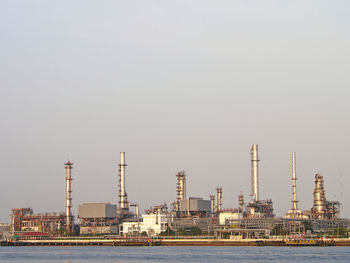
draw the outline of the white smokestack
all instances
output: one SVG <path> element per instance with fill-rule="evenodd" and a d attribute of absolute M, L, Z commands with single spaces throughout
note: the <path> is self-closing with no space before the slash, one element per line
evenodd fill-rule
<path fill-rule="evenodd" d="M 252 179 L 252 194 L 254 201 L 258 201 L 259 199 L 259 191 L 258 172 L 258 161 L 259 163 L 258 154 L 258 146 L 257 144 L 253 144 L 251 150 L 251 161 Z"/>
<path fill-rule="evenodd" d="M 71 185 L 72 178 L 71 175 L 71 171 L 73 164 L 72 162 L 68 161 L 65 163 L 66 175 L 66 209 L 65 213 L 66 217 L 66 229 L 67 233 L 70 233 L 72 230 L 73 222 L 73 218 L 71 212 L 72 205 L 72 201 L 71 192 L 72 194 Z"/>

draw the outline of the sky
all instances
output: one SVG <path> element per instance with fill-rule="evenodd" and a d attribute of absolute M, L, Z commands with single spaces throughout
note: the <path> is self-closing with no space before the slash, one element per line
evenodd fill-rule
<path fill-rule="evenodd" d="M 300 210 L 311 209 L 315 173 L 321 173 L 324 177 L 327 200 L 338 200 L 342 203 L 341 216 L 350 217 L 349 167 L 350 129 L 350 18 L 348 14 L 350 2 L 337 0 L 297 1 L 286 0 L 274 1 L 247 0 L 237 1 L 220 0 L 126 1 L 90 1 L 0 0 L 0 163 L 1 167 L 0 222 L 10 222 L 11 208 L 32 207 L 35 212 L 65 211 L 65 178 L 64 161 L 73 160 L 72 182 L 73 211 L 76 216 L 78 205 L 87 202 L 117 202 L 119 153 L 126 152 L 126 190 L 130 202 L 139 204 L 142 210 L 166 202 L 169 206 L 176 198 L 176 173 L 185 169 L 187 176 L 187 196 L 209 198 L 217 186 L 223 186 L 223 208 L 238 208 L 238 195 L 242 192 L 247 203 L 250 199 L 250 149 L 253 143 L 259 145 L 259 165 L 260 199 L 273 199 L 275 215 L 282 216 L 292 207 L 291 156 L 294 150 L 297 158 L 297 195 Z"/>

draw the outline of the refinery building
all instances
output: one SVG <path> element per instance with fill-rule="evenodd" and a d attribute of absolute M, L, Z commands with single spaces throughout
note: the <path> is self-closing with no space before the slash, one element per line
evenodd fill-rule
<path fill-rule="evenodd" d="M 116 204 L 107 202 L 103 203 L 92 202 L 77 205 L 78 213 L 75 217 L 72 213 L 72 173 L 73 163 L 68 160 L 65 164 L 66 196 L 64 212 L 34 213 L 31 208 L 12 208 L 10 229 L 12 235 L 21 236 L 32 236 L 36 238 L 51 238 L 68 235 L 95 236 L 111 235 L 118 236 L 136 236 L 141 235 L 156 236 L 163 232 L 173 233 L 173 235 L 184 235 L 195 230 L 199 233 L 220 238 L 239 238 L 267 236 L 277 229 L 300 235 L 306 232 L 306 225 L 312 226 L 313 230 L 320 233 L 331 230 L 337 227 L 349 227 L 349 220 L 340 218 L 340 202 L 326 199 L 323 175 L 315 174 L 315 187 L 313 191 L 313 205 L 309 210 L 299 211 L 297 196 L 296 153 L 292 153 L 291 163 L 292 193 L 292 208 L 282 217 L 275 217 L 272 198 L 261 199 L 259 192 L 259 163 L 258 144 L 253 144 L 251 148 L 251 188 L 250 199 L 246 201 L 242 192 L 238 195 L 236 208 L 224 208 L 222 200 L 224 187 L 220 186 L 214 186 L 215 194 L 209 193 L 207 197 L 192 197 L 187 192 L 187 175 L 185 171 L 181 171 L 175 174 L 174 181 L 174 192 L 176 196 L 170 206 L 166 204 L 158 204 L 140 213 L 138 203 L 129 201 L 126 189 L 126 160 L 124 151 L 120 153 L 120 161 L 118 165 L 118 197 L 114 200 Z"/>

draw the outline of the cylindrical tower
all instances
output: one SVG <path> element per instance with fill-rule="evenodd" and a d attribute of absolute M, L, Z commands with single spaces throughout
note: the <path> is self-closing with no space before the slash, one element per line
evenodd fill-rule
<path fill-rule="evenodd" d="M 125 188 L 125 168 L 127 165 L 125 162 L 125 152 L 120 152 L 120 156 L 119 173 L 119 205 L 120 209 L 127 209 L 129 208 L 129 204 L 127 198 L 127 194 Z"/>
<path fill-rule="evenodd" d="M 215 211 L 215 195 L 210 195 L 209 198 L 210 196 L 211 211 L 211 213 L 214 213 Z"/>
<path fill-rule="evenodd" d="M 216 188 L 217 192 L 217 211 L 220 211 L 222 208 L 222 187 L 218 187 Z"/>
<path fill-rule="evenodd" d="M 259 191 L 258 172 L 258 161 L 259 163 L 258 154 L 258 146 L 257 144 L 253 144 L 251 150 L 251 159 L 252 185 L 252 194 L 254 202 L 259 200 Z"/>
<path fill-rule="evenodd" d="M 239 206 L 239 212 L 242 213 L 244 209 L 244 196 L 242 193 L 238 196 Z"/>
<path fill-rule="evenodd" d="M 66 219 L 66 229 L 67 233 L 70 233 L 72 231 L 73 223 L 73 217 L 71 212 L 72 204 L 72 199 L 71 195 L 72 191 L 71 188 L 71 180 L 72 182 L 71 172 L 73 164 L 72 162 L 68 161 L 65 163 L 66 177 L 66 209 L 65 213 Z"/>
<path fill-rule="evenodd" d="M 181 171 L 176 174 L 177 179 L 177 210 L 180 210 L 180 201 L 185 200 L 186 200 L 186 176 L 185 171 Z"/>
<path fill-rule="evenodd" d="M 318 219 L 324 219 L 326 210 L 326 202 L 324 186 L 323 176 L 319 174 L 315 174 L 315 189 L 313 193 L 314 202 L 312 212 L 312 217 Z"/>

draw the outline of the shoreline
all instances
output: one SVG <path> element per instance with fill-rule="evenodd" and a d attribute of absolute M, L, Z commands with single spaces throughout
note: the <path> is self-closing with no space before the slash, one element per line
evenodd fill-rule
<path fill-rule="evenodd" d="M 314 239 L 308 240 L 296 240 L 274 239 L 244 239 L 240 240 L 218 239 L 185 239 L 187 240 L 179 239 L 167 239 L 123 240 L 107 239 L 103 240 L 99 239 L 93 240 L 74 239 L 50 240 L 32 240 L 10 241 L 0 241 L 0 246 L 291 246 L 295 247 L 300 246 L 350 246 L 350 238 L 337 238 L 335 239 L 328 239 L 318 240 Z"/>

